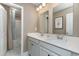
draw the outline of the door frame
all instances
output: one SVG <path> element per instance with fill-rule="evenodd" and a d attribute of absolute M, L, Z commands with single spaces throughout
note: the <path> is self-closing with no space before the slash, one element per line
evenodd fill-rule
<path fill-rule="evenodd" d="M 24 49 L 23 44 L 23 7 L 19 5 L 12 3 L 1 3 L 10 7 L 18 8 L 21 9 L 21 56 L 23 53 L 23 47 Z"/>

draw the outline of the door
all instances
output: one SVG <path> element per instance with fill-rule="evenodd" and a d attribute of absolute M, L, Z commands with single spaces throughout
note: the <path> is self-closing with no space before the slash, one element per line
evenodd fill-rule
<path fill-rule="evenodd" d="M 68 13 L 70 14 L 66 14 L 66 34 L 69 35 L 73 35 L 73 13 Z"/>
<path fill-rule="evenodd" d="M 7 12 L 6 11 L 2 5 L 0 5 L 0 55 L 4 55 L 6 53 L 7 47 Z"/>
<path fill-rule="evenodd" d="M 42 18 L 43 22 L 43 24 L 44 28 L 43 26 L 44 30 L 44 33 L 48 33 L 48 15 L 46 14 L 44 15 L 43 16 L 43 20 Z"/>

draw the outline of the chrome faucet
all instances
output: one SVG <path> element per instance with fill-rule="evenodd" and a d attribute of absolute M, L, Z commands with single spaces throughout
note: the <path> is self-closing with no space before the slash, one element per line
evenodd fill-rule
<path fill-rule="evenodd" d="M 57 39 L 63 39 L 64 35 L 58 34 L 57 37 Z"/>

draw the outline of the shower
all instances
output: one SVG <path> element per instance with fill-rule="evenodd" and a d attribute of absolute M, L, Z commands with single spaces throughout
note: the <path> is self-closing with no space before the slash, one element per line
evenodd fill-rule
<path fill-rule="evenodd" d="M 17 7 L 13 6 L 14 4 L 11 4 L 12 6 L 9 5 L 8 4 L 2 4 L 2 3 L 0 3 L 0 13 L 2 16 L 0 16 L 1 20 L 0 22 L 2 22 L 3 25 L 5 25 L 5 28 L 4 27 L 1 27 L 2 25 L 0 24 L 0 26 L 2 29 L 0 30 L 0 37 L 1 37 L 1 30 L 5 29 L 5 33 L 3 32 L 2 33 L 7 34 L 3 37 L 3 40 L 5 39 L 5 42 L 3 42 L 3 41 L 1 42 L 2 39 L 0 39 L 0 42 L 1 44 L 0 44 L 0 47 L 1 49 L 0 49 L 0 55 L 5 55 L 6 54 L 6 55 L 11 55 L 11 56 L 17 54 L 17 55 L 21 55 L 21 24 L 23 23 L 21 21 L 22 21 L 22 17 L 21 17 L 22 15 L 21 15 L 21 11 L 22 11 L 21 8 L 18 7 L 18 4 Z M 5 43 L 5 46 L 1 46 L 4 45 L 4 43 Z M 3 49 L 6 49 L 3 51 Z M 4 16 L 2 17 L 2 16 Z M 4 37 L 6 37 L 4 38 Z M 7 53 L 7 52 L 9 52 Z M 11 55 L 11 54 L 13 54 Z M 13 6 L 13 7 L 12 6 Z M 4 21 L 3 20 L 4 20 Z M 3 43 L 2 42 L 3 42 Z M 3 51 L 3 52 L 2 51 Z"/>

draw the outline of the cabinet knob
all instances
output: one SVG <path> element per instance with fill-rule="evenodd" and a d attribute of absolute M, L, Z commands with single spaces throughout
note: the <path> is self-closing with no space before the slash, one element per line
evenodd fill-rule
<path fill-rule="evenodd" d="M 50 56 L 50 54 L 47 55 Z"/>

